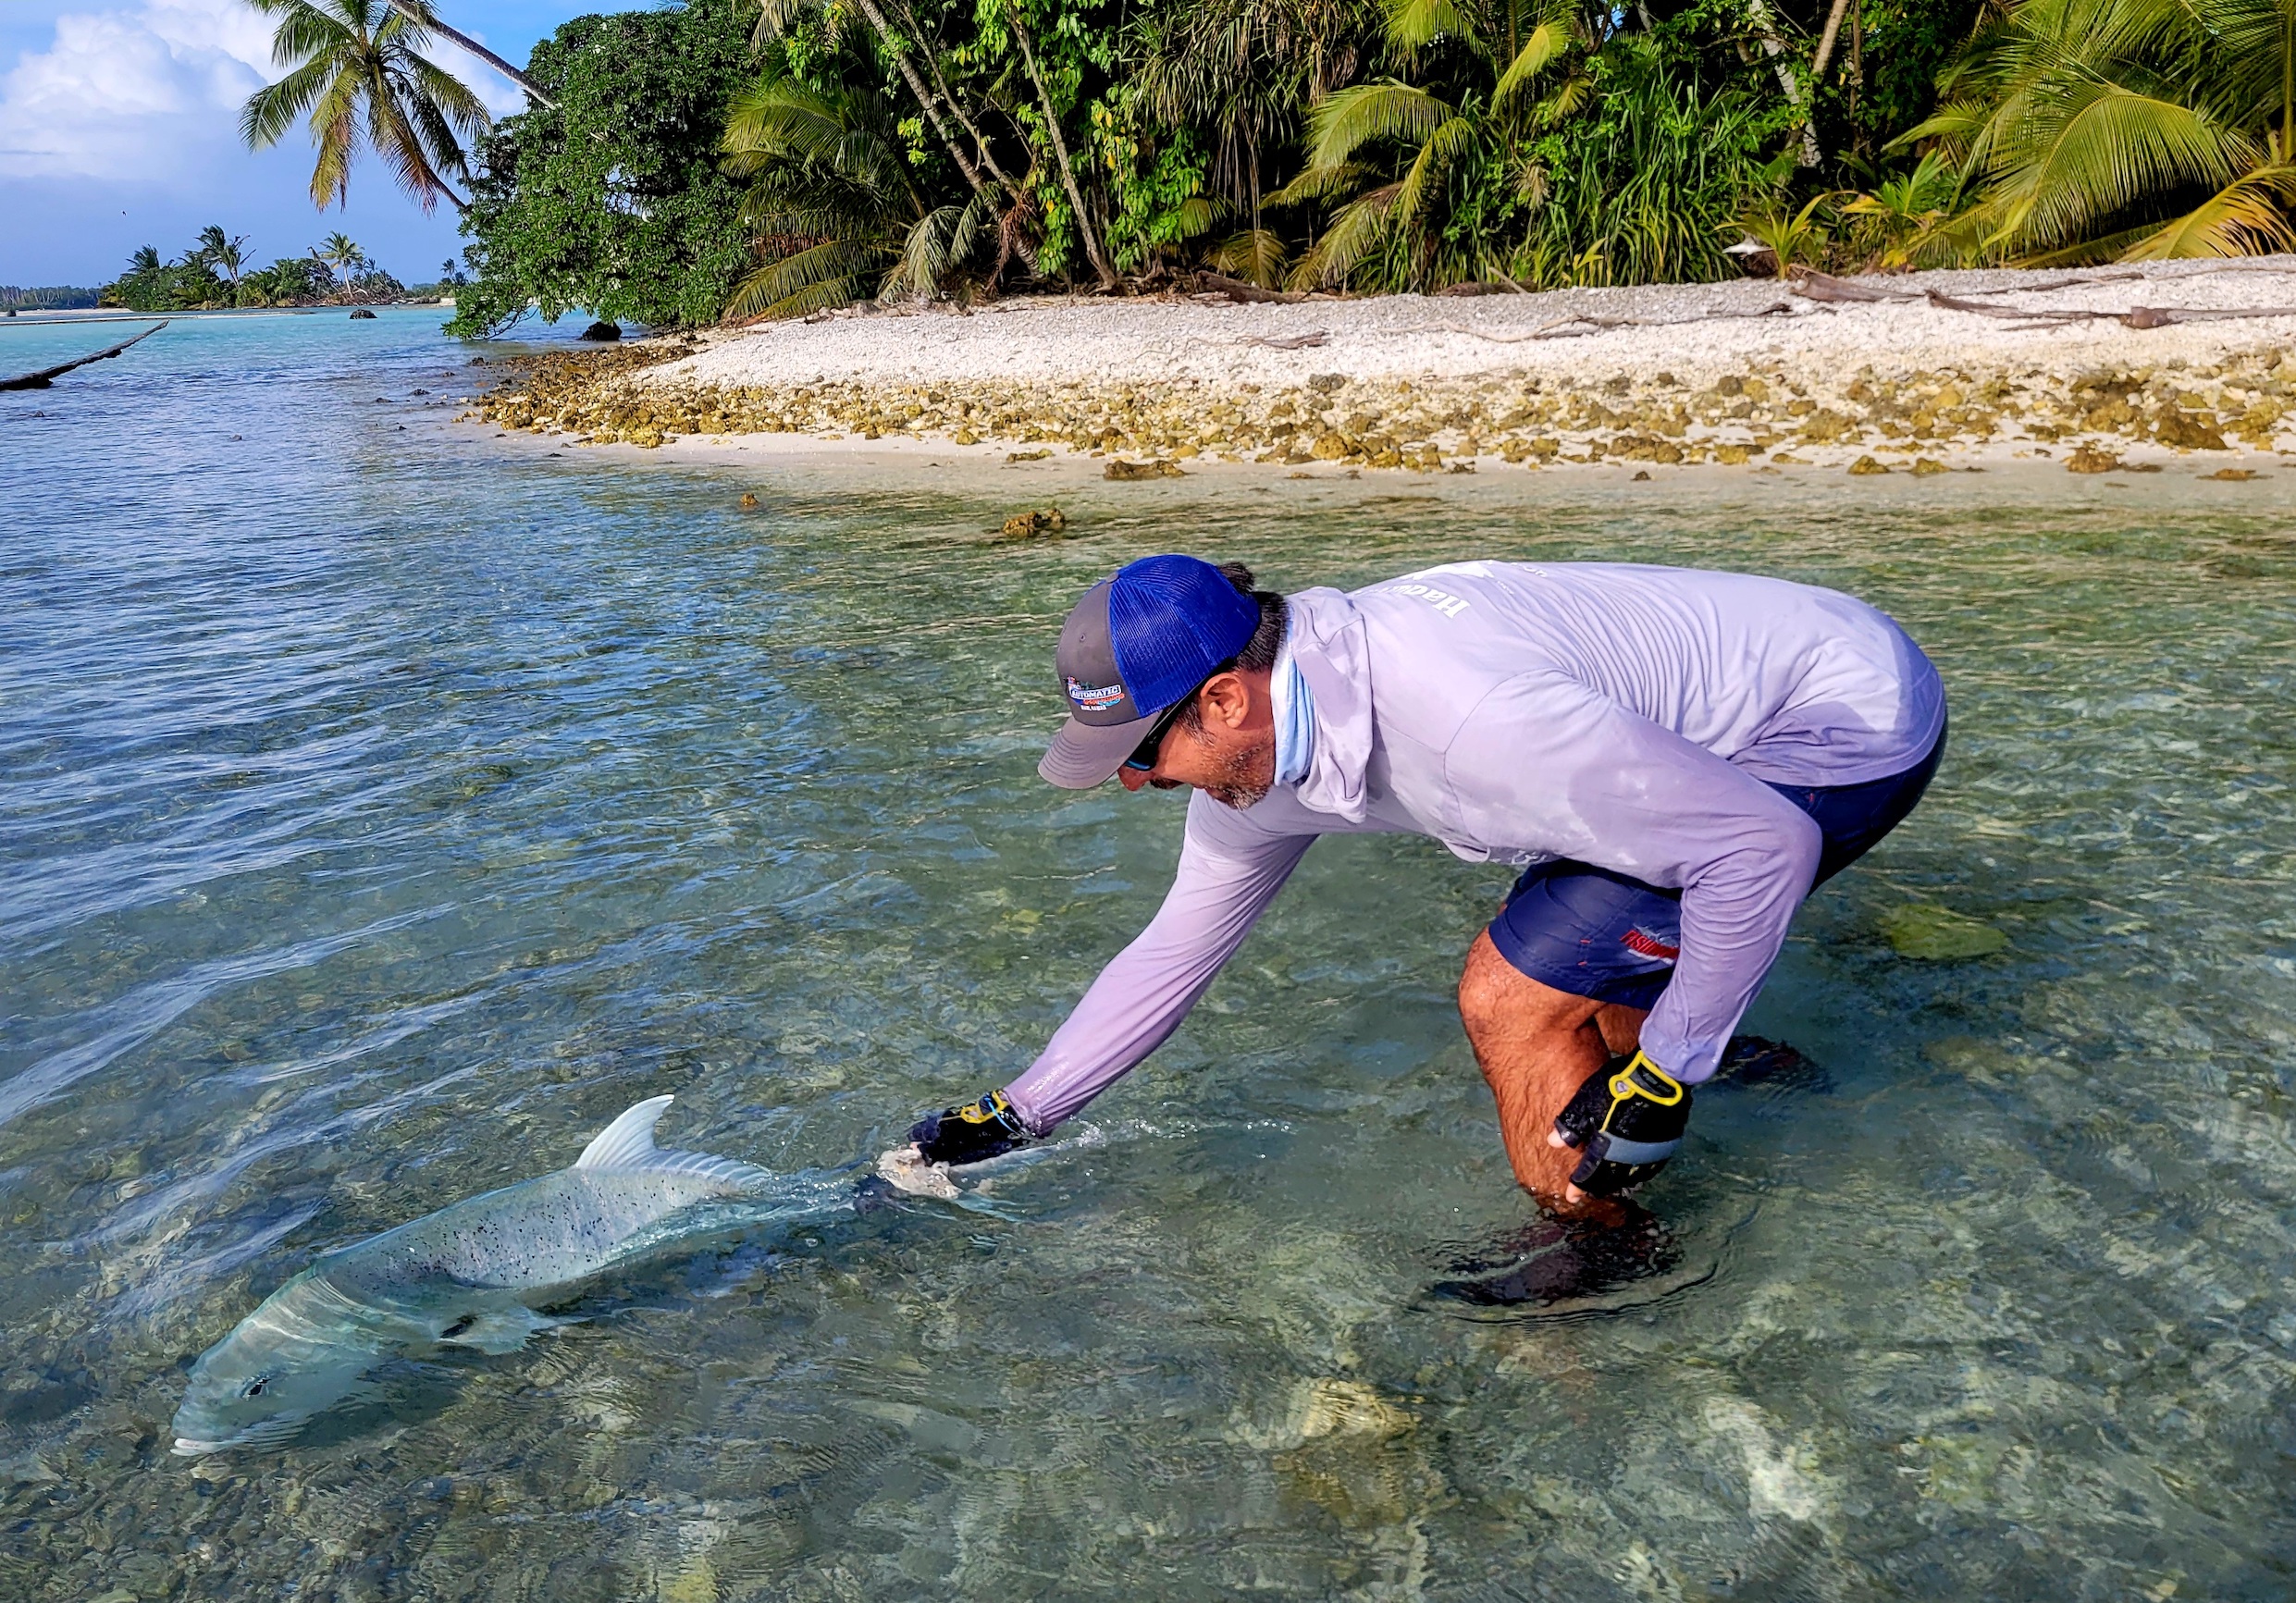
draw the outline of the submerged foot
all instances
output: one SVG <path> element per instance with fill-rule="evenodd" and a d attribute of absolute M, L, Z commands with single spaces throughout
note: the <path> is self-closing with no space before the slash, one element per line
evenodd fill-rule
<path fill-rule="evenodd" d="M 1488 1249 L 1450 1265 L 1455 1278 L 1436 1282 L 1429 1289 L 1435 1298 L 1483 1307 L 1549 1306 L 1599 1295 L 1639 1279 L 1668 1272 L 1680 1257 L 1672 1236 L 1653 1214 L 1626 1203 L 1598 1217 L 1544 1217 L 1500 1239 Z"/>

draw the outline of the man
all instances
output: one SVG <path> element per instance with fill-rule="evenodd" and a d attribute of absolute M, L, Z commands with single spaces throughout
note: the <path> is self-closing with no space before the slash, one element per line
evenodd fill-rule
<path fill-rule="evenodd" d="M 1401 831 L 1434 836 L 1463 859 L 1524 865 L 1505 905 L 1468 950 L 1458 1001 L 1516 1178 L 1550 1207 L 1623 1193 L 1654 1175 L 1679 1146 L 1697 1085 L 1710 1078 L 1810 890 L 1861 855 L 1913 809 L 1943 756 L 1947 714 L 1936 671 L 1890 618 L 1846 595 L 1768 578 L 1649 566 L 1466 562 L 1431 569 L 1351 593 L 1312 588 L 1287 598 L 1254 589 L 1249 570 L 1164 555 L 1132 562 L 1086 594 L 1063 627 L 1055 664 L 1071 714 L 1039 769 L 1056 786 L 1193 787 L 1175 882 L 1155 919 L 1105 969 L 1029 1071 L 1003 1090 L 921 1121 L 910 1134 L 923 1161 L 962 1165 L 1041 1137 L 1145 1058 L 1175 1030 L 1321 833 Z"/>

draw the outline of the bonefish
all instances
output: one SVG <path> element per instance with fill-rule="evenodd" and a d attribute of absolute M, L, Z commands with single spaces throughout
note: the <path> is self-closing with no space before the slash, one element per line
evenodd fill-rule
<path fill-rule="evenodd" d="M 367 1373 L 388 1355 L 443 1344 L 506 1353 L 554 1322 L 533 1312 L 570 1287 L 722 1220 L 697 1205 L 716 1199 L 751 1199 L 765 1205 L 743 1223 L 826 1212 L 852 1205 L 851 1180 L 817 1171 L 786 1177 L 721 1156 L 658 1149 L 652 1131 L 673 1099 L 665 1094 L 635 1104 L 596 1137 L 572 1166 L 462 1202 L 318 1259 L 287 1282 L 195 1363 L 174 1424 L 176 1453 L 193 1455 L 283 1439 L 318 1412 L 357 1391 Z"/>

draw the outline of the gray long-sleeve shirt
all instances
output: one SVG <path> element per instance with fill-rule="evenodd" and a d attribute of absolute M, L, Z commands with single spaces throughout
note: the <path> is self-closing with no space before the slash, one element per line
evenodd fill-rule
<path fill-rule="evenodd" d="M 1242 811 L 1194 795 L 1174 883 L 1155 919 L 1106 968 L 1008 1096 L 1031 1129 L 1047 1131 L 1142 1061 L 1176 1029 L 1319 835 L 1346 831 L 1431 835 L 1467 861 L 1521 864 L 1567 857 L 1682 892 L 1681 944 L 1674 975 L 1641 1032 L 1646 1055 L 1686 1082 L 1705 1080 L 1778 953 L 1820 857 L 1818 826 L 1765 783 L 1846 786 L 1899 773 L 1927 754 L 1945 718 L 1942 684 L 1920 649 L 1882 611 L 1837 592 L 1756 576 L 1645 566 L 1469 562 L 1431 569 L 1350 593 L 1314 588 L 1289 598 L 1289 645 L 1313 697 L 1313 756 L 1306 776 Z"/>

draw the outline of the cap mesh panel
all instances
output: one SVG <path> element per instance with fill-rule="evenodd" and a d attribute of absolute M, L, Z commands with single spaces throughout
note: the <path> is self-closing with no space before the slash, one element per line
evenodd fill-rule
<path fill-rule="evenodd" d="M 1117 664 L 1136 705 L 1145 716 L 1173 705 L 1199 685 L 1220 663 L 1240 654 L 1256 633 L 1259 607 L 1209 563 L 1182 554 L 1143 558 L 1118 571 L 1109 592 L 1108 619 Z"/>

